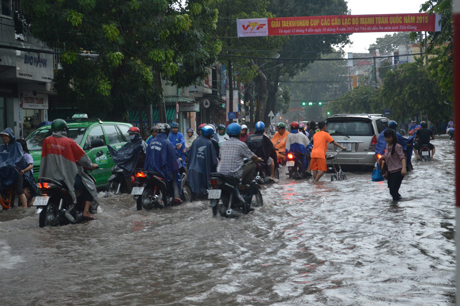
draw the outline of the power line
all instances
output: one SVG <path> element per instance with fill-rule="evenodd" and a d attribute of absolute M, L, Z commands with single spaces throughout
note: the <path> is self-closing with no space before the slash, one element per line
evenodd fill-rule
<path fill-rule="evenodd" d="M 319 58 L 278 58 L 277 61 L 284 61 L 282 60 L 289 61 L 345 61 L 348 59 L 342 58 L 338 59 L 332 58 L 333 59 Z M 376 56 L 357 58 L 353 58 L 353 60 L 363 60 L 361 59 L 367 60 L 375 58 L 383 58 L 400 57 L 409 56 L 424 55 L 424 53 L 414 53 L 412 54 L 400 54 L 396 55 L 380 56 Z M 240 56 L 234 55 L 220 54 L 222 55 L 218 55 L 218 57 L 226 57 L 239 58 L 258 59 L 262 59 L 269 60 L 273 58 L 269 57 L 265 57 L 247 56 Z"/>

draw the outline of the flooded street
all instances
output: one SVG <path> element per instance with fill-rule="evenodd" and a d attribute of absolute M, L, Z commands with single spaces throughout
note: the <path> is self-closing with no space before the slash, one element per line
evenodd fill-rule
<path fill-rule="evenodd" d="M 0 212 L 0 305 L 453 305 L 455 297 L 455 244 L 454 239 L 455 215 L 453 142 L 441 137 L 432 143 L 437 146 L 435 160 L 425 163 L 413 161 L 414 171 L 405 178 L 400 191 L 404 199 L 397 204 L 393 203 L 385 182 L 371 182 L 371 172 L 347 172 L 347 181 L 330 182 L 330 174 L 325 175 L 319 184 L 312 184 L 312 180 L 292 181 L 281 171 L 281 184 L 263 187 L 264 206 L 251 214 L 238 219 L 213 218 L 207 202 L 195 202 L 159 211 L 137 211 L 132 195 L 101 197 L 101 210 L 90 223 L 43 229 L 38 228 L 38 216 L 33 208 Z"/>

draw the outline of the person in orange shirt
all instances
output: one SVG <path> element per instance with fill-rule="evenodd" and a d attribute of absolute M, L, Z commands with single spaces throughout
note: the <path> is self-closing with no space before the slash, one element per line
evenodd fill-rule
<path fill-rule="evenodd" d="M 271 140 L 274 146 L 277 156 L 278 160 L 284 164 L 285 163 L 286 155 L 285 157 L 286 143 L 287 137 L 290 133 L 286 131 L 286 124 L 282 122 L 281 121 L 278 125 L 278 131 L 276 132 Z"/>
<path fill-rule="evenodd" d="M 313 143 L 313 149 L 311 153 L 311 162 L 310 167 L 313 174 L 314 182 L 317 182 L 323 175 L 327 170 L 326 158 L 327 146 L 329 142 L 343 150 L 347 150 L 336 142 L 334 140 L 326 130 L 327 126 L 325 122 L 323 121 L 318 123 L 318 127 L 320 131 L 315 133 L 312 139 Z"/>

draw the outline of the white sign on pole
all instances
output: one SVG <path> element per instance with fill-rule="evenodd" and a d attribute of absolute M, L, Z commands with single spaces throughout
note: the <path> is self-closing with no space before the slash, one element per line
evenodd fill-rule
<path fill-rule="evenodd" d="M 209 108 L 210 106 L 210 101 L 208 99 L 204 99 L 203 101 L 203 105 L 205 108 Z"/>

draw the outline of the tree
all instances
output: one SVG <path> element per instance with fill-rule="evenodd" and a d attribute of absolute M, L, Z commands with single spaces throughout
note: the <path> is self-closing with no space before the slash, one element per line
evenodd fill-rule
<path fill-rule="evenodd" d="M 380 100 L 380 89 L 374 87 L 369 85 L 362 85 L 357 87 L 353 90 L 348 91 L 339 98 L 328 104 L 325 110 L 332 114 L 347 113 L 381 113 L 383 110 L 383 105 Z"/>
<path fill-rule="evenodd" d="M 221 51 L 221 43 L 213 37 L 216 26 L 218 12 L 208 6 L 208 1 L 200 0 L 179 1 L 105 0 L 23 0 L 24 7 L 31 13 L 33 35 L 50 46 L 62 50 L 61 61 L 63 69 L 58 71 L 54 80 L 59 95 L 78 103 L 91 114 L 105 113 L 107 118 L 118 119 L 134 106 L 144 108 L 151 103 L 162 101 L 162 92 L 160 74 L 165 79 L 181 87 L 194 84 L 207 75 L 206 67 L 215 62 L 217 54 Z M 82 53 L 89 54 L 81 57 Z"/>

